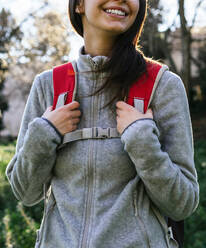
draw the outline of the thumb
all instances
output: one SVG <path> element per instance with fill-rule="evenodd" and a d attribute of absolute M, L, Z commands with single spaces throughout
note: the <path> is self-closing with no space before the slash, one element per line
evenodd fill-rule
<path fill-rule="evenodd" d="M 48 112 L 51 112 L 52 110 L 52 106 L 49 106 L 46 110 L 42 116 L 42 117 L 46 117 Z"/>

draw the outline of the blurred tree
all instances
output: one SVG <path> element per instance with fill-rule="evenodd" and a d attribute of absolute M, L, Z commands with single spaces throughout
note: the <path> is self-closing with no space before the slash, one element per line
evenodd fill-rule
<path fill-rule="evenodd" d="M 206 95 L 206 41 L 204 46 L 203 46 L 199 49 L 199 53 L 198 58 L 200 63 L 200 67 L 198 68 L 199 70 L 199 74 L 200 84 L 202 92 L 203 102 L 204 107 L 205 109 Z"/>
<path fill-rule="evenodd" d="M 192 78 L 191 73 L 191 68 L 192 58 L 191 49 L 192 43 L 194 40 L 192 37 L 192 29 L 195 25 L 197 16 L 202 3 L 205 1 L 203 0 L 198 0 L 195 6 L 194 10 L 194 14 L 191 18 L 192 20 L 190 25 L 187 19 L 186 20 L 185 7 L 185 0 L 177 0 L 178 8 L 178 12 L 171 26 L 165 31 L 164 36 L 164 44 L 162 45 L 162 49 L 164 52 L 165 57 L 167 58 L 170 63 L 172 71 L 180 75 L 184 83 L 188 97 L 189 101 L 191 100 L 192 89 L 191 78 Z M 175 39 L 180 39 L 181 45 L 181 49 L 182 65 L 180 71 L 177 68 L 174 58 L 171 56 L 172 52 L 172 40 Z M 173 37 L 172 32 L 172 26 L 174 29 L 175 25 L 175 21 L 179 16 L 180 24 L 180 37 Z"/>
<path fill-rule="evenodd" d="M 35 19 L 34 26 L 32 32 L 29 37 L 26 41 L 27 46 L 24 51 L 24 56 L 29 59 L 28 63 L 36 61 L 40 66 L 41 70 L 51 68 L 52 66 L 64 63 L 68 60 L 68 56 L 70 51 L 69 33 L 67 28 L 64 26 L 62 16 L 58 12 L 50 11 L 41 16 L 36 16 Z"/>
<path fill-rule="evenodd" d="M 162 16 L 163 9 L 160 3 L 160 0 L 154 0 L 149 2 L 148 15 L 145 24 L 143 32 L 141 37 L 140 44 L 141 45 L 145 55 L 149 57 L 151 57 L 155 59 L 164 59 L 164 54 L 162 50 L 162 39 L 161 34 L 158 30 L 158 26 L 163 23 Z"/>
<path fill-rule="evenodd" d="M 195 24 L 199 8 L 203 2 L 203 0 L 198 0 L 198 1 L 195 7 L 195 10 L 191 25 L 189 25 L 185 15 L 185 0 L 179 0 L 179 12 L 181 33 L 182 54 L 182 68 L 181 73 L 183 80 L 185 84 L 186 90 L 188 94 L 189 99 L 190 99 L 191 89 L 191 65 L 192 59 L 191 50 L 191 46 L 193 41 L 191 31 Z"/>
<path fill-rule="evenodd" d="M 2 91 L 4 87 L 5 75 L 8 68 L 7 65 L 6 61 L 0 58 L 0 129 L 1 131 L 4 127 L 2 118 L 3 114 L 3 112 L 7 110 L 8 108 L 8 104 L 6 100 L 4 94 L 3 96 Z"/>
<path fill-rule="evenodd" d="M 195 114 L 195 112 L 201 115 L 205 113 L 206 93 L 206 41 L 204 41 L 199 48 L 198 54 L 194 62 L 197 66 L 198 70 L 198 74 L 197 77 L 193 78 L 193 83 L 195 92 L 193 92 L 192 105 L 192 109 Z"/>
<path fill-rule="evenodd" d="M 6 75 L 9 65 L 11 61 L 10 60 L 9 53 L 12 48 L 13 44 L 20 41 L 22 36 L 22 33 L 20 29 L 16 24 L 15 20 L 9 11 L 7 11 L 3 8 L 0 13 L 0 130 L 3 129 L 3 125 L 2 118 L 3 112 L 8 109 L 8 105 L 6 100 L 2 93 L 2 91 L 4 87 L 4 83 Z"/>
<path fill-rule="evenodd" d="M 192 44 L 191 35 L 191 31 L 192 25 L 190 28 L 189 26 L 185 16 L 185 0 L 179 0 L 179 14 L 181 26 L 181 36 L 182 56 L 182 67 L 181 72 L 183 81 L 185 84 L 186 89 L 188 96 L 190 96 L 190 92 L 191 86 L 190 88 L 191 72 L 191 42 Z"/>
<path fill-rule="evenodd" d="M 52 11 L 47 11 L 46 13 L 44 12 L 39 15 L 33 16 L 34 24 L 27 32 L 25 36 L 21 45 L 21 52 L 17 58 L 17 62 L 12 65 L 9 75 L 8 80 L 10 86 L 7 90 L 7 96 L 11 96 L 13 91 L 17 91 L 21 89 L 22 98 L 26 100 L 30 90 L 31 85 L 35 75 L 45 70 L 50 69 L 54 66 L 64 63 L 68 61 L 68 57 L 70 50 L 70 44 L 69 39 L 70 33 L 68 29 L 64 26 L 62 16 L 58 12 Z"/>
<path fill-rule="evenodd" d="M 0 55 L 2 58 L 4 54 L 5 59 L 8 59 L 9 51 L 12 45 L 21 40 L 23 34 L 22 33 L 19 26 L 16 25 L 16 22 L 10 11 L 3 8 L 0 13 Z"/>

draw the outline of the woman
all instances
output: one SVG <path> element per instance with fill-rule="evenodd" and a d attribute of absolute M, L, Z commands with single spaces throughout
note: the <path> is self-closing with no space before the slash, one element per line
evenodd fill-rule
<path fill-rule="evenodd" d="M 46 184 L 51 185 L 48 202 L 45 208 L 44 216 L 36 241 L 36 248 L 70 247 L 114 248 L 155 248 L 178 247 L 177 242 L 167 228 L 167 217 L 177 221 L 184 219 L 193 213 L 198 203 L 199 190 L 193 156 L 193 143 L 189 111 L 187 99 L 182 81 L 178 76 L 167 70 L 160 77 L 149 108 L 144 114 L 122 100 L 127 97 L 130 87 L 142 74 L 147 73 L 147 64 L 148 60 L 140 51 L 137 46 L 146 15 L 147 0 L 69 0 L 69 14 L 71 22 L 76 31 L 84 37 L 84 45 L 79 52 L 79 58 L 73 62 L 77 75 L 78 86 L 76 100 L 53 111 L 51 107 L 53 100 L 52 70 L 41 73 L 35 79 L 27 103 L 22 121 L 15 155 L 8 165 L 6 172 L 16 197 L 26 205 L 30 206 L 36 204 L 43 199 L 44 193 L 43 186 L 47 192 Z M 59 149 L 64 134 L 77 130 L 92 127 L 116 127 L 120 137 L 109 139 L 88 139 L 71 142 Z"/>

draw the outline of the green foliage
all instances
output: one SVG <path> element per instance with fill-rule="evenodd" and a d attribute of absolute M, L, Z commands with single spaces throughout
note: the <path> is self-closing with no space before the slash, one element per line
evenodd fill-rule
<path fill-rule="evenodd" d="M 205 248 L 206 246 L 206 207 L 205 209 L 206 203 L 206 179 L 205 181 L 206 175 L 206 141 L 200 141 L 195 144 L 195 162 L 199 180 L 200 188 L 200 200 L 199 205 L 197 209 L 193 215 L 185 221 L 185 240 L 186 248 Z"/>
<path fill-rule="evenodd" d="M 8 244 L 15 244 L 15 248 L 21 248 L 19 247 L 29 248 L 34 246 L 35 238 L 35 230 L 31 228 L 25 220 L 23 216 L 17 211 L 12 211 L 7 210 L 5 215 L 3 219 L 4 227 L 5 225 L 4 240 L 6 241 L 6 245 L 8 248 Z"/>
<path fill-rule="evenodd" d="M 13 156 L 15 152 L 16 141 L 6 144 L 0 145 L 0 247 L 3 248 L 13 247 L 16 248 L 29 248 L 34 247 L 36 236 L 36 231 L 39 227 L 42 216 L 43 210 L 43 203 L 37 205 L 37 206 L 29 208 L 22 206 L 22 204 L 18 202 L 11 191 L 11 187 L 6 178 L 5 173 L 6 167 Z"/>
<path fill-rule="evenodd" d="M 6 248 L 10 247 L 19 248 L 29 248 L 34 247 L 36 236 L 36 231 L 39 227 L 43 211 L 43 202 L 33 207 L 28 208 L 17 202 L 11 191 L 11 187 L 5 177 L 5 170 L 7 165 L 13 156 L 15 151 L 15 142 L 4 144 L 5 145 L 0 145 L 0 212 L 0 248 Z M 185 221 L 185 248 L 206 248 L 206 193 L 205 195 L 206 189 L 206 141 L 200 141 L 195 143 L 195 160 L 200 186 L 200 202 L 198 208 L 192 216 Z"/>

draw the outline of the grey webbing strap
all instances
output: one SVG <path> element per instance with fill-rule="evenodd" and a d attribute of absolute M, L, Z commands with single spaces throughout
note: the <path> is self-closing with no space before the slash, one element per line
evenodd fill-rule
<path fill-rule="evenodd" d="M 58 97 L 57 104 L 56 105 L 56 109 L 62 106 L 64 106 L 67 96 L 68 92 L 63 92 L 65 93 L 61 93 Z"/>
<path fill-rule="evenodd" d="M 142 99 L 134 98 L 134 107 L 142 113 L 144 113 L 144 99 Z"/>
<path fill-rule="evenodd" d="M 90 128 L 85 128 L 71 132 L 68 133 L 64 135 L 63 141 L 60 147 L 58 148 L 60 148 L 66 144 L 66 143 L 78 140 L 87 139 L 99 139 L 112 138 L 116 138 L 120 137 L 120 135 L 117 130 L 116 128 L 109 128 L 111 127 L 105 128 L 97 127 L 94 127 Z"/>

